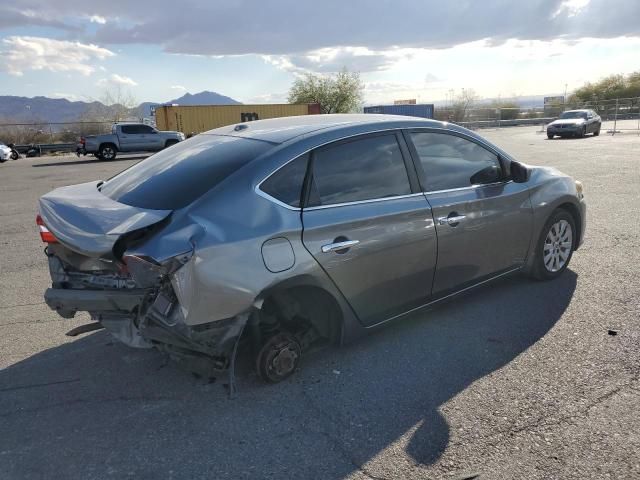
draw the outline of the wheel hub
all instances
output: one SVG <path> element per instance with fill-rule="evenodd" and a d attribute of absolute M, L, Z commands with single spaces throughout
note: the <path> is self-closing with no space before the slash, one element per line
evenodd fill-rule
<path fill-rule="evenodd" d="M 296 370 L 301 357 L 301 347 L 299 342 L 295 336 L 289 333 L 281 332 L 268 339 L 264 344 L 257 355 L 256 362 L 257 371 L 263 380 L 272 383 L 278 382 L 286 378 Z"/>
<path fill-rule="evenodd" d="M 278 352 L 276 354 L 273 358 L 271 363 L 271 367 L 277 375 L 285 375 L 291 372 L 295 367 L 296 361 L 298 356 L 295 350 L 289 347 L 285 347 Z"/>

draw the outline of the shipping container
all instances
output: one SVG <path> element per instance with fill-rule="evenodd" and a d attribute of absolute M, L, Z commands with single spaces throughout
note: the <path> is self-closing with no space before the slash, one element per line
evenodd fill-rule
<path fill-rule="evenodd" d="M 434 104 L 400 104 L 398 105 L 390 105 L 370 106 L 364 107 L 364 113 L 400 115 L 424 118 L 433 119 L 434 115 Z"/>
<path fill-rule="evenodd" d="M 182 132 L 186 134 L 199 133 L 223 126 L 249 121 L 281 117 L 315 114 L 320 113 L 319 104 L 267 104 L 247 105 L 241 104 L 239 105 L 208 105 L 196 106 L 162 105 L 156 107 L 155 112 L 156 125 L 158 129 Z"/>

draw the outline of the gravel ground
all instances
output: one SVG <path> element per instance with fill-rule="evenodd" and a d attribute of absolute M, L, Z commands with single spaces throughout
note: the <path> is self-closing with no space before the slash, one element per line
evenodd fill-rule
<path fill-rule="evenodd" d="M 133 163 L 130 158 L 108 163 L 70 157 L 23 159 L 0 166 L 0 478 L 38 478 L 90 479 L 95 478 L 350 478 L 354 479 L 431 478 L 464 478 L 476 472 L 483 479 L 640 478 L 640 221 L 640 137 L 634 134 L 549 141 L 531 126 L 481 132 L 525 163 L 551 165 L 583 181 L 589 207 L 586 240 L 563 277 L 551 283 L 533 282 L 515 275 L 429 311 L 394 324 L 347 347 L 310 354 L 295 377 L 277 386 L 262 386 L 245 364 L 240 371 L 237 397 L 229 400 L 222 382 L 206 384 L 185 373 L 156 352 L 131 350 L 114 342 L 102 331 L 71 340 L 63 333 L 87 321 L 86 315 L 64 321 L 43 305 L 42 294 L 50 279 L 34 221 L 37 198 L 54 187 L 109 176 Z"/>

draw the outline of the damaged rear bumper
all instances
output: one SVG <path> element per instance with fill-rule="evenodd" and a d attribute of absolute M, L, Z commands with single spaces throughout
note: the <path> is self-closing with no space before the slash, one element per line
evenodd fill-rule
<path fill-rule="evenodd" d="M 180 313 L 180 309 L 174 304 L 167 308 L 165 301 L 159 302 L 160 295 L 150 290 L 137 289 L 127 290 L 104 290 L 48 288 L 44 295 L 46 304 L 64 318 L 73 318 L 78 311 L 86 311 L 118 340 L 132 347 L 141 348 L 155 347 L 182 363 L 189 364 L 193 370 L 203 375 L 208 375 L 224 370 L 229 366 L 234 346 L 239 338 L 248 319 L 250 313 L 244 313 L 234 317 L 194 326 L 185 324 Z M 158 303 L 163 307 L 158 309 Z"/>
<path fill-rule="evenodd" d="M 44 297 L 46 304 L 64 318 L 73 318 L 76 312 L 80 311 L 121 312 L 131 312 L 142 303 L 147 292 L 143 290 L 124 290 L 120 291 L 100 290 L 88 290 L 68 289 L 48 288 L 45 292 Z"/>

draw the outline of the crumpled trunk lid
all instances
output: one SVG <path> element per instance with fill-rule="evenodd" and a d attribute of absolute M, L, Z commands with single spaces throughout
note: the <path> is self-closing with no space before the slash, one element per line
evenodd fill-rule
<path fill-rule="evenodd" d="M 143 229 L 158 223 L 165 219 L 171 214 L 172 210 L 154 210 L 135 207 L 114 201 L 101 193 L 98 189 L 99 181 L 58 188 L 41 197 L 39 201 L 40 214 L 46 226 L 63 245 L 76 252 L 91 257 L 110 257 L 116 242 L 122 235 Z"/>

